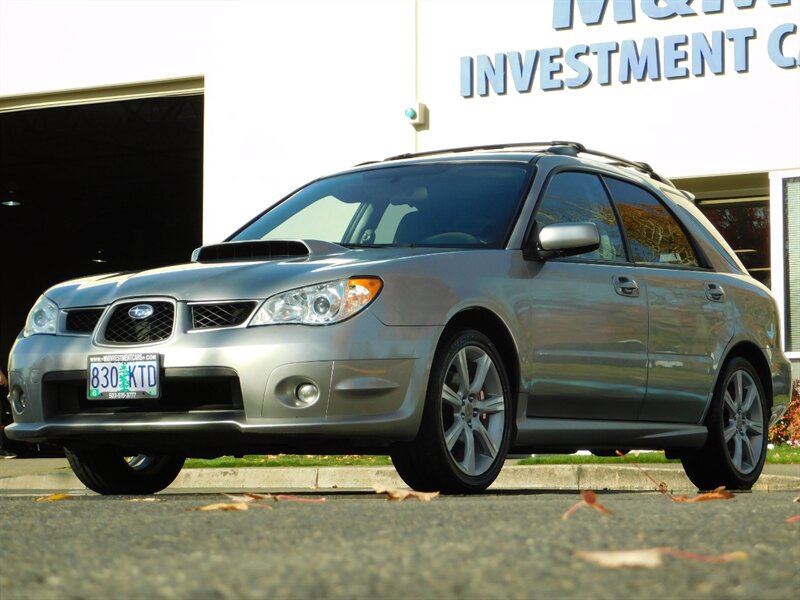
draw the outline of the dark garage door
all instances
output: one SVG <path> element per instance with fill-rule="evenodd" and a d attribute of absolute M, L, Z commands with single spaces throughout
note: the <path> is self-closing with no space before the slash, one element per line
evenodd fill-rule
<path fill-rule="evenodd" d="M 203 99 L 201 95 L 121 101 L 4 113 L 0 115 L 0 357 L 4 370 L 9 348 L 23 325 L 29 307 L 46 288 L 59 281 L 88 274 L 133 270 L 184 262 L 201 242 L 202 212 Z"/>

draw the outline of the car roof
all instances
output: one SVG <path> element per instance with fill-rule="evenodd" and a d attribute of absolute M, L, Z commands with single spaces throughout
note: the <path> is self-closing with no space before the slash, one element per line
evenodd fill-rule
<path fill-rule="evenodd" d="M 656 172 L 647 162 L 635 161 L 604 152 L 587 149 L 582 143 L 567 141 L 548 141 L 546 142 L 526 142 L 460 147 L 404 154 L 389 157 L 383 160 L 363 163 L 357 167 L 378 167 L 410 162 L 420 163 L 483 160 L 496 160 L 533 163 L 544 155 L 574 158 L 578 164 L 589 164 L 606 168 L 627 175 L 635 174 L 639 180 L 647 180 L 658 189 L 668 187 L 676 190 L 692 201 L 691 194 L 678 190 L 670 180 Z"/>

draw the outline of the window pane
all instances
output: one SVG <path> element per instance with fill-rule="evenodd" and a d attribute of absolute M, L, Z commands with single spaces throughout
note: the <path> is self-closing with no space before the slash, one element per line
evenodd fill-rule
<path fill-rule="evenodd" d="M 729 204 L 700 204 L 700 208 L 733 249 L 750 274 L 750 275 L 769 286 L 770 282 L 770 242 L 769 207 L 767 202 L 731 203 Z"/>
<path fill-rule="evenodd" d="M 609 261 L 625 261 L 625 255 L 618 224 L 606 192 L 597 176 L 585 173 L 566 172 L 558 174 L 551 180 L 537 210 L 536 221 L 540 228 L 554 223 L 591 222 L 597 226 L 601 241 L 598 250 L 577 255 L 581 258 Z"/>
<path fill-rule="evenodd" d="M 692 246 L 683 230 L 676 220 L 652 194 L 640 187 L 607 177 L 606 182 L 610 189 L 624 226 L 635 262 L 697 266 L 698 262 Z"/>
<path fill-rule="evenodd" d="M 265 239 L 310 239 L 327 240 L 331 231 L 344 232 L 353 217 L 358 206 L 357 204 L 347 204 L 331 196 L 327 196 L 299 211 L 273 229 Z"/>
<path fill-rule="evenodd" d="M 531 174 L 527 165 L 501 162 L 471 162 L 396 166 L 358 171 L 315 181 L 264 214 L 233 237 L 237 240 L 290 238 L 315 239 L 354 246 L 395 245 L 477 248 L 499 248 L 504 243 Z"/>

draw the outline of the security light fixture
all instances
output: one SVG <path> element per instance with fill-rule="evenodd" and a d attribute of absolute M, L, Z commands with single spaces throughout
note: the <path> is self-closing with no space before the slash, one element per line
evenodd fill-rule
<path fill-rule="evenodd" d="M 410 124 L 417 130 L 427 128 L 429 119 L 428 118 L 428 109 L 425 104 L 416 102 L 406 108 L 404 113 Z"/>

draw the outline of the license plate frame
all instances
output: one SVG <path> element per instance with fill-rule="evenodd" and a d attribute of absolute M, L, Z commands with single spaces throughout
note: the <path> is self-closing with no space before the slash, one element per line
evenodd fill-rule
<path fill-rule="evenodd" d="M 87 382 L 86 395 L 88 400 L 123 400 L 160 399 L 161 391 L 162 356 L 156 353 L 115 353 L 87 356 Z"/>

